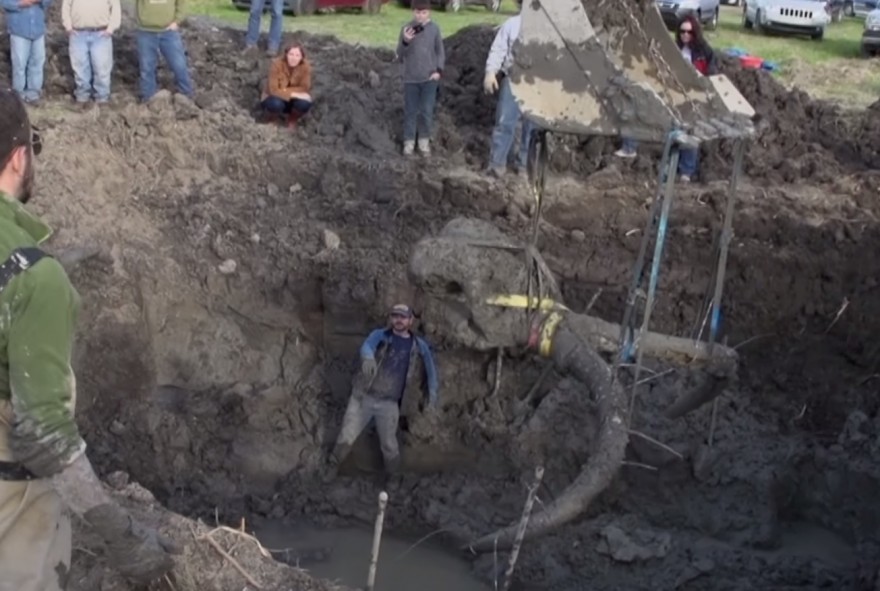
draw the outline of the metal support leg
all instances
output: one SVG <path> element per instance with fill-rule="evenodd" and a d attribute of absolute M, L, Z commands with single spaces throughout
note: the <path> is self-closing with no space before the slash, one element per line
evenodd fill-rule
<path fill-rule="evenodd" d="M 648 330 L 654 303 L 659 276 L 659 271 L 664 247 L 669 215 L 674 195 L 675 181 L 679 158 L 679 147 L 675 144 L 670 151 L 670 156 L 667 164 L 660 216 L 657 227 L 657 236 L 654 247 L 654 251 L 644 313 L 641 325 L 638 332 L 633 340 L 632 346 L 635 350 L 637 358 L 635 372 L 632 384 L 629 412 L 630 419 L 634 410 L 635 396 L 643 360 L 643 351 L 638 346 L 640 338 Z"/>
<path fill-rule="evenodd" d="M 729 246 L 732 236 L 732 220 L 735 207 L 737 191 L 742 168 L 746 143 L 744 139 L 738 139 L 736 144 L 733 170 L 730 179 L 728 196 L 719 246 L 719 255 L 717 263 L 714 290 L 712 301 L 712 310 L 710 319 L 709 344 L 708 352 L 711 356 L 720 329 L 721 311 L 721 305 Z"/>
<path fill-rule="evenodd" d="M 615 361 L 614 374 L 616 375 L 619 364 L 631 358 L 634 344 L 633 339 L 635 320 L 633 316 L 640 286 L 644 277 L 645 264 L 649 245 L 654 236 L 656 228 L 660 225 L 662 217 L 661 210 L 667 185 L 670 179 L 674 179 L 677 169 L 679 132 L 673 131 L 667 135 L 658 175 L 657 189 L 649 213 L 649 219 L 643 234 L 638 256 L 635 263 L 623 318 L 621 324 L 620 351 Z M 676 162 L 670 162 L 674 158 Z"/>

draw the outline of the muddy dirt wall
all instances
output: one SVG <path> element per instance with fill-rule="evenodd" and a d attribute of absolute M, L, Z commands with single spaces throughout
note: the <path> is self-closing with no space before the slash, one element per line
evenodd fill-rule
<path fill-rule="evenodd" d="M 71 275 L 84 298 L 76 365 L 80 377 L 79 418 L 92 458 L 103 475 L 123 469 L 175 511 L 235 523 L 244 514 L 345 523 L 373 518 L 376 445 L 368 436 L 337 480 L 329 478 L 324 460 L 342 417 L 357 347 L 392 302 L 410 298 L 421 313 L 431 308 L 405 278 L 411 244 L 460 215 L 487 219 L 512 235 L 527 236 L 531 197 L 517 181 L 492 182 L 481 175 L 494 107 L 478 86 L 491 30 L 470 28 L 447 40 L 450 62 L 441 95 L 436 153 L 428 160 L 404 161 L 396 154 L 400 116 L 398 67 L 389 52 L 351 47 L 332 39 L 302 35 L 316 66 L 316 108 L 296 131 L 255 125 L 250 114 L 266 63 L 234 52 L 238 34 L 195 20 L 184 31 L 199 91 L 195 106 L 166 96 L 147 107 L 135 105 L 136 60 L 129 32 L 117 39 L 116 104 L 108 110 L 72 113 L 65 104 L 72 85 L 62 36 L 49 38 L 48 105 L 33 113 L 46 135 L 34 207 L 58 228 L 52 249 L 89 245 L 99 251 Z M 849 114 L 782 89 L 765 74 L 728 70 L 761 115 L 762 131 L 749 155 L 728 275 L 724 335 L 743 357 L 740 382 L 721 398 L 712 452 L 706 452 L 709 408 L 677 422 L 659 418 L 688 375 L 652 363 L 658 377 L 643 385 L 634 427 L 672 446 L 680 458 L 636 437 L 630 447 L 630 464 L 584 519 L 522 550 L 519 569 L 522 588 L 595 589 L 727 589 L 804 587 L 871 588 L 877 566 L 878 424 L 876 399 L 877 264 L 876 135 L 869 135 L 877 110 Z M 521 403 L 544 367 L 522 352 L 507 352 L 497 407 L 490 399 L 493 357 L 456 349 L 424 313 L 419 327 L 437 348 L 443 403 L 437 420 L 418 413 L 407 418 L 404 476 L 390 485 L 389 527 L 398 531 L 444 529 L 449 543 L 467 540 L 516 519 L 535 463 L 546 465 L 544 503 L 568 485 L 590 453 L 593 413 L 587 392 L 569 378 L 551 373 L 528 404 Z M 572 307 L 581 311 L 600 288 L 593 312 L 617 321 L 646 215 L 654 162 L 647 153 L 631 165 L 613 161 L 611 140 L 561 138 L 554 143 L 553 171 L 539 244 Z M 703 183 L 683 188 L 674 209 L 653 328 L 684 336 L 693 330 L 711 273 L 711 243 L 723 208 L 728 146 L 706 147 Z M 479 575 L 492 580 L 492 556 L 471 558 Z M 804 523 L 818 532 L 809 544 L 792 544 Z M 841 541 L 842 552 L 829 557 L 823 535 Z"/>

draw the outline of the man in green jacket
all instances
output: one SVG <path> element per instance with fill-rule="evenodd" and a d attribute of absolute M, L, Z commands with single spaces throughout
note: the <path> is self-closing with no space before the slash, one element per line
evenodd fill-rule
<path fill-rule="evenodd" d="M 35 157 L 41 150 L 40 138 L 31 128 L 23 102 L 15 93 L 5 88 L 0 91 L 0 591 L 57 591 L 65 589 L 71 558 L 71 511 L 81 516 L 106 541 L 108 561 L 124 575 L 144 585 L 160 577 L 173 567 L 168 543 L 154 530 L 143 527 L 108 496 L 85 454 L 85 447 L 74 418 L 76 383 L 70 363 L 72 342 L 79 298 L 61 265 L 38 248 L 50 235 L 52 230 L 23 207 L 33 194 Z"/>
<path fill-rule="evenodd" d="M 141 102 L 148 102 L 157 92 L 156 72 L 160 52 L 168 64 L 174 76 L 178 92 L 192 99 L 194 92 L 188 69 L 186 52 L 179 29 L 179 24 L 184 17 L 184 0 L 136 0 L 136 16 L 138 25 L 137 44 L 139 59 L 140 83 L 139 81 Z"/>

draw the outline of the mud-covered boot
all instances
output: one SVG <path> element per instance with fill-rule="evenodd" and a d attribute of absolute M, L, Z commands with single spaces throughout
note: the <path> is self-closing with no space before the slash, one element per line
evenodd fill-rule
<path fill-rule="evenodd" d="M 287 117 L 287 121 L 286 125 L 288 129 L 295 128 L 298 122 L 302 117 L 302 113 L 295 111 L 291 111 Z"/>
<path fill-rule="evenodd" d="M 431 154 L 430 143 L 430 139 L 418 139 L 418 146 L 419 152 L 423 155 L 427 156 Z"/>
<path fill-rule="evenodd" d="M 403 156 L 409 156 L 413 155 L 415 147 L 415 141 L 411 140 L 408 140 L 403 143 Z"/>
<path fill-rule="evenodd" d="M 336 444 L 332 452 L 328 458 L 328 463 L 329 463 L 334 476 L 338 473 L 339 467 L 348 456 L 350 454 L 352 447 L 350 444 Z"/>

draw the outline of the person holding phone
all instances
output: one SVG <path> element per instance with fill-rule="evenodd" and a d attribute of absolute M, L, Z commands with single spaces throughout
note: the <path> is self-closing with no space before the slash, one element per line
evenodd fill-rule
<path fill-rule="evenodd" d="M 430 1 L 426 0 L 412 0 L 413 20 L 402 28 L 397 48 L 397 54 L 403 65 L 404 106 L 403 155 L 413 155 L 418 138 L 418 150 L 424 155 L 430 154 L 430 142 L 439 81 L 445 64 L 445 51 L 441 32 L 439 28 L 431 19 Z"/>

